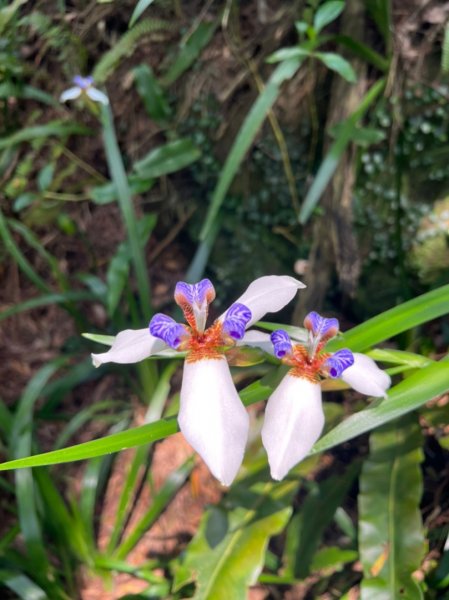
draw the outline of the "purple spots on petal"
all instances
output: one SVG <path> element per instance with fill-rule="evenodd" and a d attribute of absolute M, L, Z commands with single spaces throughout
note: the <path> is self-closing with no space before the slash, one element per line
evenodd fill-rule
<path fill-rule="evenodd" d="M 280 329 L 274 331 L 270 336 L 270 338 L 274 348 L 274 352 L 277 358 L 282 359 L 285 355 L 290 353 L 292 349 L 292 345 L 289 336 L 286 331 Z"/>
<path fill-rule="evenodd" d="M 324 366 L 328 371 L 331 378 L 339 378 L 346 369 L 354 364 L 354 357 L 352 352 L 348 349 L 342 349 L 335 353 L 325 361 Z"/>
<path fill-rule="evenodd" d="M 209 305 L 215 298 L 215 290 L 213 285 L 209 279 L 204 279 L 193 286 L 194 288 L 195 300 L 200 306 L 205 302 Z"/>
<path fill-rule="evenodd" d="M 91 76 L 84 77 L 79 75 L 76 75 L 73 79 L 73 83 L 79 87 L 80 89 L 84 90 L 91 86 L 93 83 L 93 77 Z"/>
<path fill-rule="evenodd" d="M 160 313 L 154 315 L 149 324 L 149 330 L 152 335 L 164 341 L 169 346 L 175 349 L 180 345 L 182 338 L 187 335 L 187 331 L 183 325 L 179 324 L 170 317 Z"/>
<path fill-rule="evenodd" d="M 337 319 L 333 318 L 326 318 L 322 317 L 316 312 L 313 311 L 307 315 L 304 320 L 304 324 L 305 328 L 312 332 L 315 338 L 320 339 L 329 339 L 333 337 L 338 333 L 339 327 L 339 323 Z"/>
<path fill-rule="evenodd" d="M 250 309 L 243 304 L 239 303 L 234 303 L 227 312 L 223 324 L 223 330 L 234 339 L 238 340 L 243 338 L 245 332 L 246 326 L 251 319 L 252 315 Z"/>

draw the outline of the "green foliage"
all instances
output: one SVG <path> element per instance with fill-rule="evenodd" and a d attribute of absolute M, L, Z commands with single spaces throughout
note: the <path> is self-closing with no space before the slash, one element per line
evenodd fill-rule
<path fill-rule="evenodd" d="M 176 591 L 185 586 L 192 581 L 196 582 L 195 600 L 205 600 L 212 597 L 218 600 L 224 600 L 230 597 L 240 600 L 247 598 L 247 589 L 250 585 L 255 584 L 263 566 L 265 551 L 270 537 L 280 532 L 286 524 L 291 513 L 290 501 L 296 486 L 294 482 L 276 485 L 268 483 L 255 485 L 249 488 L 243 484 L 227 496 L 225 509 L 218 506 L 211 507 L 204 515 L 197 534 L 192 541 L 177 573 L 174 585 Z"/>
<path fill-rule="evenodd" d="M 414 580 L 412 575 L 421 565 L 425 550 L 424 535 L 419 506 L 422 493 L 422 479 L 420 464 L 423 460 L 422 445 L 422 438 L 419 426 L 414 418 L 407 418 L 384 427 L 371 434 L 369 458 L 364 462 L 360 483 L 359 508 L 359 549 L 364 575 L 361 588 L 361 597 L 365 600 L 373 598 L 386 599 L 395 598 L 420 599 L 424 598 L 422 587 Z"/>

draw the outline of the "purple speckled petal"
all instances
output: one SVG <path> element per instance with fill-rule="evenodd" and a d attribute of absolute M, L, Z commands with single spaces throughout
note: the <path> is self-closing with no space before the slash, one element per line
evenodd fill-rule
<path fill-rule="evenodd" d="M 342 349 L 335 353 L 325 361 L 324 365 L 327 369 L 330 377 L 333 378 L 339 378 L 345 370 L 354 364 L 354 357 L 352 352 L 348 349 Z"/>
<path fill-rule="evenodd" d="M 184 325 L 179 324 L 170 317 L 160 313 L 154 315 L 149 324 L 149 328 L 151 335 L 164 341 L 169 346 L 174 349 L 178 348 L 182 340 L 182 338 L 188 335 Z"/>
<path fill-rule="evenodd" d="M 277 358 L 281 359 L 287 354 L 291 353 L 292 347 L 291 341 L 289 336 L 285 330 L 280 329 L 272 332 L 270 338 L 274 348 L 274 352 Z"/>
<path fill-rule="evenodd" d="M 245 331 L 247 325 L 251 319 L 252 315 L 251 311 L 244 304 L 238 303 L 234 303 L 228 310 L 225 318 L 223 322 L 223 330 L 234 339 L 239 340 L 243 338 Z"/>
<path fill-rule="evenodd" d="M 304 320 L 304 324 L 305 328 L 312 332 L 317 339 L 329 339 L 333 337 L 338 333 L 339 327 L 339 323 L 337 319 L 333 318 L 327 318 L 321 317 L 318 313 L 313 311 L 306 316 Z"/>
<path fill-rule="evenodd" d="M 79 75 L 77 75 L 73 77 L 73 83 L 79 87 L 80 89 L 85 90 L 93 84 L 93 77 L 91 76 L 84 77 Z"/>

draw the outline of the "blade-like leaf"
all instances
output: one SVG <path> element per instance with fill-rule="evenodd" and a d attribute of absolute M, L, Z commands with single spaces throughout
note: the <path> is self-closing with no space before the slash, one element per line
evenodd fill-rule
<path fill-rule="evenodd" d="M 52 136 L 59 137 L 64 137 L 75 134 L 82 135 L 88 135 L 91 131 L 83 126 L 76 123 L 72 123 L 61 120 L 55 120 L 44 125 L 40 125 L 23 128 L 5 138 L 0 138 L 0 149 L 4 149 L 18 144 L 24 142 L 30 142 L 36 139 L 45 138 Z"/>
<path fill-rule="evenodd" d="M 33 466 L 41 466 L 53 464 L 57 464 L 101 456 L 108 453 L 115 452 L 156 441 L 180 431 L 175 417 L 170 417 L 123 432 L 113 434 L 94 441 L 87 442 L 63 449 L 15 460 L 0 464 L 0 471 Z M 240 394 L 243 402 L 247 405 L 266 399 L 272 391 L 270 386 L 257 382 L 244 389 Z"/>
<path fill-rule="evenodd" d="M 131 28 L 147 8 L 152 4 L 154 0 L 139 0 L 136 5 L 130 19 L 128 27 Z"/>
<path fill-rule="evenodd" d="M 313 211 L 325 189 L 332 177 L 339 163 L 341 158 L 353 136 L 358 122 L 385 87 L 385 80 L 381 79 L 374 84 L 366 94 L 359 106 L 353 114 L 340 125 L 339 130 L 339 134 L 320 166 L 313 182 L 303 202 L 300 213 L 299 218 L 300 223 L 306 223 Z"/>
<path fill-rule="evenodd" d="M 425 551 L 423 528 L 419 507 L 422 493 L 422 476 L 420 465 L 423 459 L 421 431 L 415 418 L 408 418 L 386 426 L 370 435 L 370 454 L 363 467 L 360 482 L 359 507 L 359 550 L 364 573 L 361 589 L 362 600 L 389 600 L 393 598 L 406 598 L 410 600 L 422 600 L 424 596 L 421 588 L 412 577 L 412 573 L 420 567 Z"/>
<path fill-rule="evenodd" d="M 369 431 L 410 412 L 421 406 L 430 400 L 446 392 L 449 388 L 449 364 L 441 361 L 421 369 L 401 382 L 388 392 L 388 397 L 379 404 L 354 414 L 338 425 L 315 444 L 312 453 L 320 452 Z"/>

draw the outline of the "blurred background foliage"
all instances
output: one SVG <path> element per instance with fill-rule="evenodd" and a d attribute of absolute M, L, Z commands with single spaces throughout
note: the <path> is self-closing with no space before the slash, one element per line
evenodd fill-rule
<path fill-rule="evenodd" d="M 210 0 L 203 2 L 172 0 L 0 0 L 0 353 L 0 453 L 6 461 L 114 434 L 176 414 L 180 376 L 177 361 L 145 361 L 134 369 L 112 366 L 95 372 L 88 356 L 97 346 L 80 335 L 85 331 L 112 335 L 126 327 L 143 327 L 155 310 L 173 311 L 172 291 L 177 280 L 211 277 L 217 290 L 215 316 L 255 278 L 267 274 L 294 274 L 308 283 L 296 306 L 278 317 L 299 326 L 308 309 L 338 316 L 343 330 L 429 291 L 423 310 L 409 304 L 410 324 L 385 317 L 385 331 L 361 350 L 399 333 L 377 357 L 405 374 L 403 395 L 420 410 L 354 439 L 343 432 L 332 452 L 307 458 L 284 483 L 272 483 L 258 436 L 263 404 L 252 408 L 252 436 L 240 479 L 226 494 L 178 435 L 115 455 L 102 450 L 83 463 L 18 470 L 1 478 L 0 581 L 2 598 L 44 599 L 136 598 L 323 598 L 404 599 L 449 597 L 448 396 L 444 364 L 434 363 L 446 353 L 449 337 L 446 285 L 449 281 L 449 5 L 438 1 L 353 0 L 321 2 L 317 0 Z M 278 374 L 271 363 L 240 369 L 234 374 L 247 403 L 263 400 Z M 57 101 L 76 74 L 93 75 L 96 86 L 109 94 L 110 108 L 101 107 L 84 96 L 69 105 Z M 357 394 L 333 390 L 326 397 L 327 429 L 365 406 Z M 171 420 L 166 429 L 156 440 L 176 431 Z M 421 382 L 428 381 L 429 390 L 419 396 Z"/>

